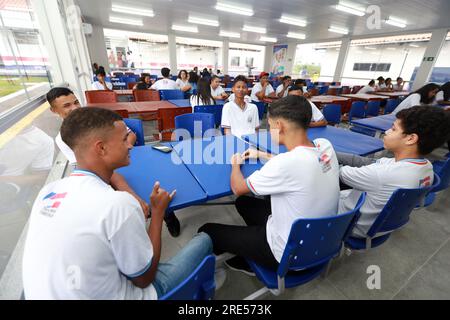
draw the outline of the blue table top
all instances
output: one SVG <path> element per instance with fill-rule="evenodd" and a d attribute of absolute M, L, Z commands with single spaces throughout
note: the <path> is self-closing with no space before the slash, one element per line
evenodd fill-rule
<path fill-rule="evenodd" d="M 244 141 L 232 136 L 219 136 L 208 139 L 202 139 L 188 140 L 177 143 L 175 141 L 172 145 L 190 171 L 205 191 L 209 200 L 215 199 L 232 194 L 230 183 L 231 169 L 231 165 L 230 161 L 233 154 L 238 153 L 244 153 L 250 146 Z M 248 177 L 255 171 L 261 168 L 262 164 L 253 160 L 253 163 L 246 163 L 241 168 L 244 177 Z"/>
<path fill-rule="evenodd" d="M 178 156 L 176 152 L 169 153 L 165 153 L 152 149 L 151 146 L 134 147 L 130 153 L 131 159 L 130 166 L 118 169 L 117 172 L 123 175 L 130 186 L 142 199 L 149 202 L 149 198 L 155 182 L 159 181 L 162 188 L 169 192 L 169 193 L 176 189 L 177 193 L 169 206 L 168 210 L 175 210 L 206 201 L 207 195 Z"/>
<path fill-rule="evenodd" d="M 384 146 L 381 140 L 347 130 L 330 126 L 323 127 L 311 128 L 308 131 L 308 139 L 313 140 L 320 138 L 324 138 L 330 141 L 337 152 L 342 152 L 365 156 L 383 150 Z M 286 147 L 275 144 L 271 141 L 269 132 L 265 131 L 260 131 L 256 134 L 242 137 L 252 145 L 271 153 L 282 153 L 287 151 Z"/>
<path fill-rule="evenodd" d="M 383 132 L 384 132 L 390 129 L 395 121 L 396 117 L 391 114 L 387 114 L 389 115 L 385 115 L 369 118 L 360 119 L 352 121 L 352 124 L 362 127 L 377 130 Z"/>
<path fill-rule="evenodd" d="M 191 106 L 190 101 L 189 99 L 181 99 L 177 100 L 167 100 L 171 103 L 178 107 L 189 107 Z M 225 100 L 216 100 L 216 104 L 219 105 L 223 105 L 225 104 Z"/>

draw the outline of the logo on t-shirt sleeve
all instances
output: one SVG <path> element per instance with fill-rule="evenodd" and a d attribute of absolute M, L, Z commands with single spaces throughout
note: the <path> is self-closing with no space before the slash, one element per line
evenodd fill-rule
<path fill-rule="evenodd" d="M 431 185 L 431 176 L 427 176 L 426 178 L 420 180 L 419 183 L 420 187 L 427 187 Z"/>
<path fill-rule="evenodd" d="M 45 196 L 42 200 L 44 202 L 44 206 L 42 208 L 40 213 L 48 217 L 53 217 L 59 207 L 60 207 L 62 200 L 66 198 L 67 194 L 68 193 L 56 193 L 52 192 Z"/>
<path fill-rule="evenodd" d="M 322 153 L 319 158 L 319 162 L 322 168 L 323 173 L 325 173 L 331 170 L 331 159 L 326 153 Z"/>

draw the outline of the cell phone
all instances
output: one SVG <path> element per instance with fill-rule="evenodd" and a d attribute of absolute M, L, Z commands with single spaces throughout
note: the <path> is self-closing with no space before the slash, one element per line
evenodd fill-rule
<path fill-rule="evenodd" d="M 166 153 L 171 153 L 173 149 L 172 148 L 162 144 L 160 144 L 159 143 L 154 145 L 153 144 L 152 148 L 159 151 Z"/>

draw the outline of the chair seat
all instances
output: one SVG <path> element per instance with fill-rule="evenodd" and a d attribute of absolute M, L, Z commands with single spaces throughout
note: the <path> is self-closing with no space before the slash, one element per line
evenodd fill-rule
<path fill-rule="evenodd" d="M 308 282 L 315 278 L 319 276 L 327 266 L 328 262 L 326 262 L 317 266 L 300 271 L 296 271 L 290 272 L 286 275 L 285 280 L 285 288 L 290 288 L 298 286 Z M 277 273 L 271 270 L 257 264 L 251 260 L 247 260 L 250 266 L 255 273 L 259 280 L 264 283 L 265 286 L 270 289 L 278 289 L 278 282 Z"/>
<path fill-rule="evenodd" d="M 432 192 L 428 194 L 425 199 L 424 203 L 424 207 L 427 207 L 431 205 L 434 201 L 436 197 L 436 193 L 434 192 Z"/>
<path fill-rule="evenodd" d="M 361 250 L 366 249 L 366 239 L 364 238 L 349 237 L 345 243 L 346 247 L 348 247 L 355 250 Z M 390 237 L 391 233 L 388 233 L 388 234 L 377 237 L 372 239 L 371 244 L 371 248 L 374 248 L 379 246 L 385 242 Z"/>

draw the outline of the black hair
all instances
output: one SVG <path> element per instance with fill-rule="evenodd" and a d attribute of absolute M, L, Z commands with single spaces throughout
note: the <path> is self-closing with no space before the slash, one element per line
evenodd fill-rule
<path fill-rule="evenodd" d="M 418 151 L 422 156 L 429 154 L 436 148 L 445 143 L 450 137 L 450 114 L 439 107 L 425 106 L 415 106 L 410 108 L 402 110 L 396 114 L 396 118 L 400 120 L 402 129 L 404 134 L 417 134 L 419 139 L 418 142 Z"/>
<path fill-rule="evenodd" d="M 292 79 L 290 76 L 284 76 L 282 79 L 282 81 L 288 80 L 289 78 L 289 80 Z"/>
<path fill-rule="evenodd" d="M 165 67 L 161 69 L 161 73 L 164 78 L 166 78 L 170 76 L 170 69 Z"/>
<path fill-rule="evenodd" d="M 449 101 L 450 99 L 450 82 L 447 82 L 441 86 L 441 90 L 443 91 L 444 99 L 444 101 Z"/>
<path fill-rule="evenodd" d="M 371 86 L 375 84 L 375 80 L 373 78 L 369 83 L 368 85 Z"/>
<path fill-rule="evenodd" d="M 197 84 L 199 80 L 199 77 L 197 73 L 193 71 L 192 71 L 190 72 L 189 73 L 189 83 L 193 83 Z"/>
<path fill-rule="evenodd" d="M 421 96 L 420 102 L 423 104 L 429 104 L 433 102 L 434 101 L 434 97 L 430 98 L 429 96 L 429 92 L 440 88 L 440 86 L 434 83 L 429 83 L 409 95 L 417 93 L 418 94 Z"/>
<path fill-rule="evenodd" d="M 97 73 L 96 71 L 96 76 L 102 75 L 100 76 L 106 77 L 106 71 L 105 73 L 104 69 L 98 69 Z"/>
<path fill-rule="evenodd" d="M 385 82 L 392 81 L 392 79 L 391 78 L 387 78 L 386 77 Z"/>
<path fill-rule="evenodd" d="M 303 87 L 301 86 L 297 86 L 293 85 L 289 87 L 288 92 L 300 90 L 303 94 Z"/>
<path fill-rule="evenodd" d="M 216 103 L 215 99 L 212 97 L 210 83 L 206 78 L 202 78 L 198 80 L 197 89 L 197 94 L 196 96 L 198 100 L 203 102 L 203 104 L 208 105 L 212 104 L 215 105 Z"/>
<path fill-rule="evenodd" d="M 247 86 L 248 81 L 247 83 L 247 78 L 243 75 L 237 75 L 239 76 L 235 77 L 233 84 L 233 87 L 239 82 L 241 81 L 245 83 Z"/>
<path fill-rule="evenodd" d="M 221 80 L 219 79 L 221 78 L 216 75 L 213 75 L 210 80 L 210 84 L 211 82 L 212 84 L 213 80 L 217 79 Z"/>
<path fill-rule="evenodd" d="M 309 102 L 305 97 L 301 96 L 290 95 L 284 98 L 278 100 L 272 103 L 268 109 L 268 116 L 271 118 L 281 118 L 287 120 L 292 123 L 305 130 L 309 127 L 312 117 L 312 110 L 311 106 Z"/>
<path fill-rule="evenodd" d="M 377 78 L 377 82 L 378 81 L 384 80 L 382 81 L 386 80 L 381 76 Z"/>
<path fill-rule="evenodd" d="M 87 107 L 85 108 L 79 108 L 71 112 L 68 117 L 64 120 L 60 130 L 62 140 L 73 150 L 77 145 L 81 141 L 89 134 L 93 131 L 98 130 L 102 130 L 113 129 L 115 122 L 124 120 L 120 115 L 110 110 L 106 109 L 91 107 Z"/>
<path fill-rule="evenodd" d="M 189 72 L 188 74 L 187 70 L 180 70 L 180 72 L 178 74 L 178 79 L 181 79 L 181 73 L 184 72 L 185 72 L 187 78 L 189 76 Z"/>
<path fill-rule="evenodd" d="M 52 106 L 52 103 L 58 98 L 62 96 L 68 96 L 72 94 L 74 94 L 73 91 L 68 88 L 62 87 L 56 87 L 54 88 L 53 88 L 47 93 L 46 98 L 49 104 Z"/>
<path fill-rule="evenodd" d="M 403 78 L 401 77 L 397 77 L 396 81 L 402 80 L 403 82 Z"/>
<path fill-rule="evenodd" d="M 294 82 L 294 86 L 306 86 L 307 84 L 306 80 L 302 79 L 296 79 Z"/>

